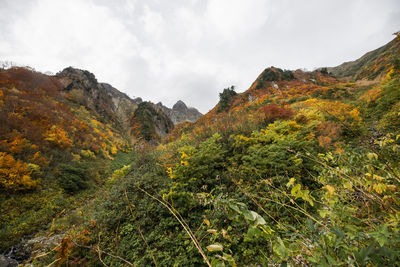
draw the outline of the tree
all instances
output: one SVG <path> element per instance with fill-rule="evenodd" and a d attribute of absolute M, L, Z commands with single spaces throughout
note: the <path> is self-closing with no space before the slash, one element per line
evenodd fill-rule
<path fill-rule="evenodd" d="M 218 112 L 221 112 L 225 110 L 230 106 L 230 102 L 233 97 L 237 95 L 237 94 L 235 91 L 235 86 L 232 85 L 229 89 L 229 87 L 224 89 L 222 93 L 219 94 L 220 100 L 218 106 Z"/>
<path fill-rule="evenodd" d="M 30 176 L 33 170 L 30 168 L 29 164 L 27 164 L 18 160 L 15 160 L 13 156 L 8 154 L 4 152 L 0 152 L 0 186 L 7 190 L 18 191 L 26 190 L 36 188 L 39 184 L 39 180 L 32 180 Z M 37 167 L 37 165 L 31 164 L 32 166 Z"/>

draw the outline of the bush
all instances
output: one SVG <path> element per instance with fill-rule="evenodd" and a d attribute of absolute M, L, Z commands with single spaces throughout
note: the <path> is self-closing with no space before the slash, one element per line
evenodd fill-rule
<path fill-rule="evenodd" d="M 284 70 L 281 75 L 281 79 L 284 80 L 289 80 L 294 79 L 294 76 L 292 71 L 288 70 Z"/>
<path fill-rule="evenodd" d="M 279 76 L 280 77 L 278 73 L 272 70 L 274 69 L 271 68 L 266 68 L 261 75 L 261 80 L 264 81 L 274 81 L 279 80 Z"/>
<path fill-rule="evenodd" d="M 286 108 L 282 106 L 279 106 L 275 104 L 270 104 L 260 108 L 259 111 L 265 115 L 265 122 L 268 123 L 273 122 L 276 120 L 287 120 L 291 118 L 295 114 L 293 110 L 289 108 Z"/>
<path fill-rule="evenodd" d="M 279 68 L 270 67 L 270 68 L 265 69 L 261 75 L 261 80 L 264 81 L 270 81 L 289 80 L 294 79 L 294 75 L 292 71 L 288 70 L 283 70 Z"/>
<path fill-rule="evenodd" d="M 59 182 L 60 186 L 68 193 L 75 193 L 83 189 L 86 189 L 88 186 L 89 170 L 83 164 L 78 162 L 67 164 L 59 164 L 58 167 L 59 173 L 60 171 Z"/>

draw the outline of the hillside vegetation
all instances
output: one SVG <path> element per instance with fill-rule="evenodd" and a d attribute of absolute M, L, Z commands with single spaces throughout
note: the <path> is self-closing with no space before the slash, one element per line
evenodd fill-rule
<path fill-rule="evenodd" d="M 141 142 L 131 151 L 119 133 L 107 125 L 99 122 L 80 107 L 53 100 L 59 98 L 57 81 L 45 77 L 40 85 L 12 83 L 12 71 L 2 73 L 0 104 L 5 109 L 1 116 L 7 116 L 7 127 L 0 127 L 2 140 L 0 167 L 2 190 L 8 194 L 2 201 L 1 234 L 11 241 L 3 246 L 11 245 L 23 223 L 40 219 L 15 215 L 17 211 L 28 215 L 33 208 L 27 203 L 14 203 L 18 199 L 38 203 L 37 198 L 45 198 L 49 208 L 42 212 L 49 218 L 55 218 L 46 235 L 63 234 L 61 242 L 47 249 L 47 253 L 32 254 L 30 262 L 39 265 L 48 264 L 94 266 L 390 266 L 397 266 L 400 261 L 400 164 L 400 65 L 399 36 L 389 44 L 348 65 L 357 67 L 345 70 L 341 67 L 310 72 L 284 70 L 274 67 L 265 69 L 246 92 L 236 94 L 234 86 L 220 92 L 220 102 L 209 112 L 193 123 L 181 123 L 172 130 L 172 122 L 164 119 L 162 124 L 153 124 L 159 119 L 153 106 L 142 103 L 131 118 L 134 133 L 141 134 L 145 140 L 153 140 L 159 130 L 155 125 L 162 125 L 168 134 L 161 143 Z M 93 201 L 64 217 L 56 215 L 90 191 L 95 190 Z M 41 114 L 49 114 L 43 123 L 43 115 L 36 118 L 29 107 L 34 100 L 44 106 Z M 39 100 L 32 95 L 32 88 L 55 88 Z M 360 79 L 377 79 L 374 85 L 363 86 L 356 82 Z M 54 173 L 46 180 L 36 178 L 37 172 Z M 46 185 L 57 181 L 59 190 L 46 191 Z M 45 110 L 52 105 L 57 105 L 57 113 Z M 352 76 L 353 81 L 343 80 L 343 76 Z M 66 201 L 66 192 L 72 197 Z M 53 202 L 46 194 L 54 196 Z"/>

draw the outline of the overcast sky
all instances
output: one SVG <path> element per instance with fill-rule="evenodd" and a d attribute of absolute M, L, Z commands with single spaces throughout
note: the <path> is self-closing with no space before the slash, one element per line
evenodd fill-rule
<path fill-rule="evenodd" d="M 37 70 L 57 72 L 69 66 L 88 70 L 96 75 L 99 81 L 108 83 L 132 97 L 138 97 L 171 106 L 179 99 L 205 113 L 218 102 L 218 93 L 230 85 L 236 85 L 239 92 L 247 89 L 264 68 L 273 66 L 289 69 L 306 68 L 310 70 L 323 66 L 334 66 L 346 61 L 354 60 L 369 51 L 379 47 L 393 39 L 392 33 L 400 30 L 400 0 L 303 0 L 264 0 L 33 0 L 0 0 L 0 60 L 8 60 L 33 67 Z"/>

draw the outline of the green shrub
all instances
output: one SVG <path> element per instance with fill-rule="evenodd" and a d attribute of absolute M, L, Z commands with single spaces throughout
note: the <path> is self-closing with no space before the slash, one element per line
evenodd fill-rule
<path fill-rule="evenodd" d="M 66 164 L 63 163 L 58 165 L 58 169 L 60 173 L 59 180 L 60 185 L 66 192 L 71 193 L 75 193 L 88 187 L 88 182 L 90 174 L 88 168 L 84 164 L 77 162 L 72 162 L 74 163 Z"/>
<path fill-rule="evenodd" d="M 261 75 L 261 80 L 264 81 L 275 81 L 279 80 L 280 76 L 278 73 L 271 68 L 266 68 Z"/>

